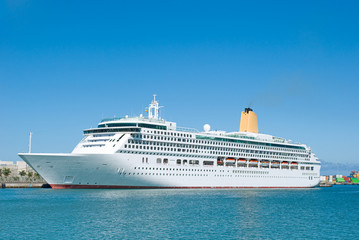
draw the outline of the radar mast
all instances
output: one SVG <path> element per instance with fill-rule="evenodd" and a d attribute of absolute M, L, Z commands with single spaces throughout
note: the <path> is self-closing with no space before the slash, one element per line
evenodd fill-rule
<path fill-rule="evenodd" d="M 159 119 L 159 108 L 160 108 L 159 104 L 156 100 L 156 94 L 153 94 L 154 98 L 150 105 L 149 104 L 148 117 L 150 119 Z"/>

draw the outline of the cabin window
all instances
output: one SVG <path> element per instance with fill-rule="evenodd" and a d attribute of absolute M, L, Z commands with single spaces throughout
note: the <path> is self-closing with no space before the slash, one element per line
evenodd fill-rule
<path fill-rule="evenodd" d="M 189 160 L 189 164 L 195 165 L 199 165 L 199 160 Z"/>
<path fill-rule="evenodd" d="M 203 161 L 203 165 L 208 166 L 213 166 L 214 165 L 214 161 Z"/>

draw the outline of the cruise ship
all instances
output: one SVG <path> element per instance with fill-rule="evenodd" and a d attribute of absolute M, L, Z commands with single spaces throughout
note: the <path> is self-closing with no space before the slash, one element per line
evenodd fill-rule
<path fill-rule="evenodd" d="M 232 188 L 309 188 L 317 186 L 320 180 L 320 162 L 309 147 L 304 144 L 294 143 L 279 137 L 258 133 L 257 114 L 247 107 L 241 116 L 239 132 L 212 131 L 209 125 L 205 124 L 202 132 L 195 129 L 178 127 L 176 123 L 167 121 L 159 117 L 159 104 L 154 94 L 154 98 L 146 110 L 149 116 L 130 117 L 103 119 L 96 128 L 85 129 L 83 138 L 71 153 L 19 153 L 19 156 L 47 181 L 53 189 L 84 188 Z"/>

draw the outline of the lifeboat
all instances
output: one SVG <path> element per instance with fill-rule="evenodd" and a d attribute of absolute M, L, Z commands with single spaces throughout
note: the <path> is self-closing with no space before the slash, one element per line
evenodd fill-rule
<path fill-rule="evenodd" d="M 252 159 L 253 160 L 249 160 L 249 165 L 252 166 L 258 166 L 258 160 Z"/>
<path fill-rule="evenodd" d="M 237 162 L 240 163 L 245 163 L 248 162 L 244 159 L 238 159 Z"/>
<path fill-rule="evenodd" d="M 263 160 L 259 162 L 262 164 L 269 164 L 269 161 L 267 160 Z"/>
<path fill-rule="evenodd" d="M 289 163 L 285 161 L 281 163 L 283 164 L 281 165 L 288 165 Z"/>
<path fill-rule="evenodd" d="M 291 162 L 291 167 L 289 168 L 294 169 L 298 169 L 298 163 L 296 162 Z"/>
<path fill-rule="evenodd" d="M 270 164 L 275 165 L 279 165 L 281 163 L 278 161 L 274 161 Z"/>
<path fill-rule="evenodd" d="M 235 158 L 227 158 L 226 161 L 233 162 L 235 162 Z"/>

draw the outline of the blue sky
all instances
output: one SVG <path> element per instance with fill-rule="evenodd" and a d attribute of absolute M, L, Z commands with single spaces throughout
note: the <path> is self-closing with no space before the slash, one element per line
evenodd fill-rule
<path fill-rule="evenodd" d="M 142 114 L 155 93 L 163 107 L 162 116 L 169 121 L 176 121 L 179 126 L 201 128 L 207 122 L 214 130 L 238 131 L 240 112 L 250 105 L 258 115 L 260 132 L 283 137 L 310 145 L 319 158 L 327 162 L 354 164 L 358 163 L 358 154 L 359 56 L 359 4 L 355 1 L 346 1 L 340 4 L 336 1 L 195 1 L 54 1 L 8 1 L 0 1 L 0 160 L 18 161 L 17 152 L 27 152 L 29 130 L 33 132 L 33 152 L 70 152 L 81 138 L 83 129 L 95 126 L 104 117 Z"/>

